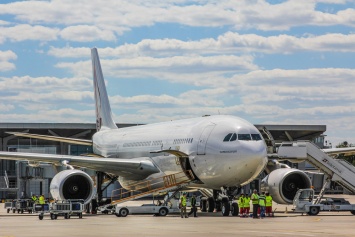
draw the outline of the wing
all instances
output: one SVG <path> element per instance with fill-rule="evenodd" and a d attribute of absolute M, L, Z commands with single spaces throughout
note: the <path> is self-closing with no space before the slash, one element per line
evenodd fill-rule
<path fill-rule="evenodd" d="M 323 149 L 321 150 L 331 156 L 335 156 L 340 155 L 348 156 L 355 155 L 355 147 L 348 147 L 344 148 L 335 148 Z"/>
<path fill-rule="evenodd" d="M 90 146 L 92 145 L 92 141 L 90 140 L 73 138 L 69 138 L 56 136 L 42 135 L 38 134 L 34 134 L 17 132 L 5 132 L 16 136 L 33 138 L 45 140 L 48 140 L 61 142 L 73 144 L 86 145 Z"/>
<path fill-rule="evenodd" d="M 65 163 L 76 167 L 92 169 L 93 170 L 100 171 L 134 179 L 141 179 L 146 177 L 154 173 L 161 172 L 147 157 L 142 157 L 130 159 L 108 158 L 81 156 L 60 155 L 50 154 L 27 153 L 15 152 L 0 152 L 0 159 L 11 160 L 24 160 L 33 162 L 37 163 L 41 162 L 50 163 L 57 165 L 61 165 Z"/>

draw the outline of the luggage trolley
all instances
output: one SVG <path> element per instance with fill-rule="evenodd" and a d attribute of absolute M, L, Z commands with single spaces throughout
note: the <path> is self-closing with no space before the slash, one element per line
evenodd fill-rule
<path fill-rule="evenodd" d="M 5 202 L 4 204 L 4 208 L 7 209 L 7 213 L 8 213 L 12 210 L 13 213 L 17 212 L 16 211 L 16 200 L 13 200 L 9 202 Z"/>
<path fill-rule="evenodd" d="M 25 212 L 32 213 L 33 209 L 33 201 L 28 199 L 18 199 L 16 202 L 16 208 L 17 212 L 23 214 Z"/>
<path fill-rule="evenodd" d="M 64 216 L 65 219 L 70 219 L 71 215 L 76 215 L 80 218 L 82 218 L 82 213 L 84 209 L 84 200 L 61 200 L 63 201 L 58 201 L 52 204 L 50 212 L 50 216 L 52 220 L 56 220 L 58 216 Z"/>

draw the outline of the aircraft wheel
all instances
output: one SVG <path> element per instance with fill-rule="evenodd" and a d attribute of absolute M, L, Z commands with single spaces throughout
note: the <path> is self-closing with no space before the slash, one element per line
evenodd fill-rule
<path fill-rule="evenodd" d="M 215 207 L 215 202 L 213 197 L 209 197 L 207 200 L 207 207 L 206 205 L 207 212 L 213 212 Z"/>
<path fill-rule="evenodd" d="M 315 206 L 311 206 L 310 209 L 311 210 L 307 213 L 310 215 L 317 215 L 319 212 L 319 208 Z"/>
<path fill-rule="evenodd" d="M 232 216 L 238 216 L 239 212 L 239 207 L 237 203 L 233 203 L 232 205 L 231 212 Z"/>
<path fill-rule="evenodd" d="M 201 207 L 200 207 L 202 212 L 206 212 L 207 210 L 207 200 L 201 200 Z"/>
<path fill-rule="evenodd" d="M 230 210 L 230 206 L 229 202 L 223 202 L 222 205 L 222 215 L 225 216 L 229 216 Z"/>
<path fill-rule="evenodd" d="M 120 216 L 122 217 L 126 217 L 129 213 L 128 209 L 126 208 L 121 208 L 119 212 Z"/>
<path fill-rule="evenodd" d="M 164 208 L 160 208 L 159 212 L 159 216 L 166 216 L 168 213 L 168 209 Z"/>

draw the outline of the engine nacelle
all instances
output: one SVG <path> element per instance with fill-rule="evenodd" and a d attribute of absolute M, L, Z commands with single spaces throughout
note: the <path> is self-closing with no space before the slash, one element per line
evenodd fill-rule
<path fill-rule="evenodd" d="M 96 193 L 96 190 L 94 186 L 94 182 L 88 174 L 80 170 L 66 170 L 62 171 L 55 175 L 51 182 L 50 187 L 50 191 L 53 198 L 57 200 L 76 199 L 83 199 L 86 204 L 90 202 Z"/>
<path fill-rule="evenodd" d="M 261 187 L 262 191 L 268 191 L 271 196 L 276 203 L 281 204 L 292 204 L 295 195 L 298 189 L 311 188 L 311 181 L 307 174 L 300 170 L 292 168 L 280 168 L 282 169 L 277 169 L 273 171 L 267 176 L 263 179 L 261 183 Z"/>

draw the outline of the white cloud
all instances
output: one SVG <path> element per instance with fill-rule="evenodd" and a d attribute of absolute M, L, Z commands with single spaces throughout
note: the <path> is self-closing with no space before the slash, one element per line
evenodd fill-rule
<path fill-rule="evenodd" d="M 6 50 L 8 51 L 0 51 L 0 71 L 9 71 L 15 69 L 16 65 L 7 61 L 13 60 L 15 60 L 17 59 L 17 55 L 12 51 L 10 50 Z"/>
<path fill-rule="evenodd" d="M 34 26 L 26 24 L 19 24 L 19 25 L 8 27 L 0 27 L 0 38 L 1 38 L 12 41 L 38 40 L 41 41 L 49 41 L 56 40 L 59 32 L 59 29 L 55 28 L 51 28 L 38 25 Z"/>
<path fill-rule="evenodd" d="M 70 26 L 65 28 L 60 32 L 60 36 L 64 39 L 69 41 L 84 42 L 88 42 L 101 40 L 106 41 L 114 41 L 116 38 L 113 32 L 111 31 L 99 29 L 98 27 L 86 25 L 79 25 L 75 26 Z"/>

